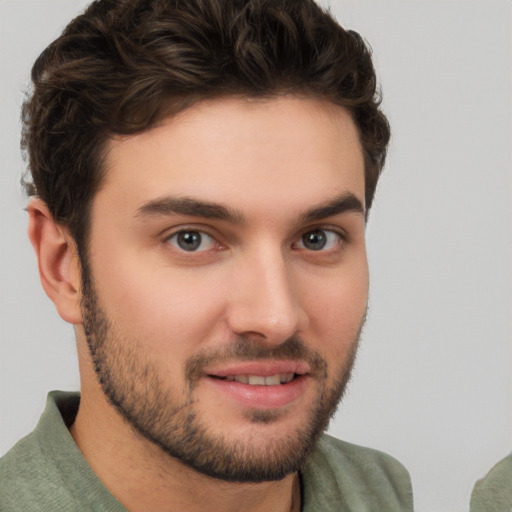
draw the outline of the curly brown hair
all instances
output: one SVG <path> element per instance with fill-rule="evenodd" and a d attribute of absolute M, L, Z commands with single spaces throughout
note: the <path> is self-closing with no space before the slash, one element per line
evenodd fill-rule
<path fill-rule="evenodd" d="M 358 128 L 365 158 L 365 196 L 367 212 L 371 206 L 378 178 L 383 167 L 390 135 L 388 122 L 379 108 L 380 100 L 370 49 L 356 32 L 344 30 L 331 15 L 312 0 L 97 0 L 69 24 L 61 35 L 37 59 L 32 70 L 33 91 L 23 105 L 22 117 L 23 123 L 22 147 L 29 164 L 25 184 L 28 195 L 37 195 L 45 202 L 56 221 L 68 227 L 79 248 L 86 242 L 91 202 L 102 180 L 104 148 L 108 138 L 114 134 L 131 134 L 147 130 L 160 120 L 184 109 L 202 99 L 234 95 L 249 97 L 270 97 L 283 94 L 297 94 L 324 98 L 349 110 Z"/>

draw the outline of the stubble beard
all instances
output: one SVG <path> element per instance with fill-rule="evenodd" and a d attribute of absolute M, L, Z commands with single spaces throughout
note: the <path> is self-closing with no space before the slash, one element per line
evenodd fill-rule
<path fill-rule="evenodd" d="M 173 398 L 173 390 L 158 377 L 165 374 L 156 362 L 147 360 L 136 348 L 144 343 L 131 343 L 118 333 L 99 303 L 87 268 L 82 265 L 82 302 L 83 324 L 88 346 L 98 380 L 107 399 L 135 431 L 171 456 L 197 471 L 210 477 L 233 482 L 257 482 L 281 480 L 287 475 L 300 470 L 321 434 L 325 431 L 341 400 L 351 375 L 364 318 L 357 334 L 351 342 L 347 359 L 338 366 L 333 386 L 327 387 L 327 363 L 315 352 L 308 348 L 301 338 L 293 337 L 271 350 L 246 339 L 238 338 L 228 349 L 199 353 L 185 363 L 185 373 L 188 386 L 188 398 L 180 403 Z M 307 361 L 312 368 L 311 374 L 318 386 L 318 395 L 306 420 L 294 430 L 281 437 L 273 435 L 252 437 L 248 436 L 241 440 L 213 432 L 199 417 L 194 406 L 193 391 L 204 367 L 209 364 L 234 358 L 242 360 L 297 359 Z M 269 424 L 279 420 L 281 412 L 273 410 L 251 410 L 245 413 L 246 419 L 255 426 Z"/>

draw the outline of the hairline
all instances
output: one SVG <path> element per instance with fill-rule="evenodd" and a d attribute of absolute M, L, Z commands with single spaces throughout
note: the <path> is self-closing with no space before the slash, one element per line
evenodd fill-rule
<path fill-rule="evenodd" d="M 172 95 L 162 101 L 160 115 L 152 122 L 142 129 L 129 133 L 124 134 L 106 130 L 104 135 L 99 134 L 98 155 L 96 164 L 97 176 L 97 185 L 88 199 L 83 212 L 83 216 L 78 233 L 70 233 L 74 241 L 79 254 L 83 252 L 85 257 L 88 257 L 89 239 L 91 227 L 91 216 L 92 206 L 97 194 L 105 183 L 105 179 L 109 169 L 107 161 L 109 156 L 111 147 L 108 141 L 127 138 L 145 133 L 162 126 L 167 122 L 178 117 L 187 111 L 204 102 L 229 99 L 245 100 L 249 103 L 255 103 L 260 102 L 265 103 L 281 97 L 290 97 L 304 100 L 313 99 L 318 100 L 319 105 L 331 116 L 334 107 L 343 109 L 350 117 L 355 126 L 359 144 L 362 153 L 364 166 L 365 194 L 366 198 L 367 172 L 370 162 L 361 139 L 361 130 L 352 110 L 349 106 L 343 105 L 341 101 L 336 101 L 329 95 L 307 90 L 307 87 L 301 88 L 287 88 L 283 87 L 260 94 L 248 92 L 178 95 Z M 368 218 L 370 208 L 366 204 L 365 213 L 365 223 Z"/>

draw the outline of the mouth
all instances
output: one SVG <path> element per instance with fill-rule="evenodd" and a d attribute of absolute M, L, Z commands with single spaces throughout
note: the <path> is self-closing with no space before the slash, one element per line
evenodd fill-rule
<path fill-rule="evenodd" d="M 242 363 L 223 368 L 210 369 L 206 373 L 207 380 L 214 388 L 222 400 L 232 400 L 246 408 L 255 409 L 273 409 L 287 406 L 300 399 L 306 391 L 311 380 L 309 375 L 310 369 L 308 364 L 295 362 L 262 362 Z"/>
<path fill-rule="evenodd" d="M 270 376 L 243 374 L 229 375 L 222 377 L 210 375 L 210 377 L 228 381 L 237 382 L 253 386 L 277 386 L 288 383 L 300 376 L 293 372 L 288 372 L 286 373 L 279 373 Z"/>

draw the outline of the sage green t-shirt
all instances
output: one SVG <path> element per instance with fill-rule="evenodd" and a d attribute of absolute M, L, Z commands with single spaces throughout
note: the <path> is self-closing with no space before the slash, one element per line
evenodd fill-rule
<path fill-rule="evenodd" d="M 47 406 L 35 430 L 15 445 L 0 461 L 0 512 L 73 512 L 126 512 L 126 510 L 101 482 L 83 457 L 68 430 L 76 415 L 80 399 L 78 393 L 51 392 L 48 397 Z M 343 442 L 325 435 L 320 440 L 301 473 L 303 505 L 302 512 L 412 512 L 413 507 L 411 483 L 408 473 L 400 463 L 384 453 Z"/>
<path fill-rule="evenodd" d="M 476 483 L 472 493 L 470 508 L 470 512 L 512 512 L 512 452 L 509 456 L 502 460 L 493 467 L 484 478 L 480 480 Z"/>

